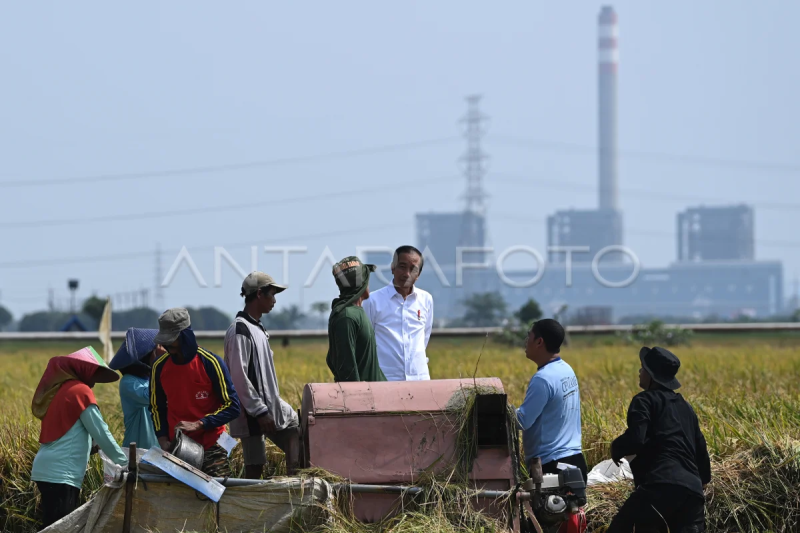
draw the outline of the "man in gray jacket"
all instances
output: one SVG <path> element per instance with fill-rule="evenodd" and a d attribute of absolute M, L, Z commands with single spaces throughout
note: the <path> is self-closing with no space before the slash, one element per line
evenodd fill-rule
<path fill-rule="evenodd" d="M 276 284 L 272 277 L 262 272 L 252 272 L 243 281 L 241 294 L 245 299 L 245 307 L 226 332 L 224 356 L 242 407 L 240 416 L 230 423 L 231 436 L 241 439 L 246 477 L 250 479 L 261 479 L 267 459 L 264 439 L 265 435 L 285 453 L 288 474 L 292 474 L 299 468 L 300 456 L 299 423 L 297 413 L 288 403 L 281 399 L 268 334 L 261 323 L 261 316 L 268 313 L 275 307 L 275 295 L 283 291 L 286 287 Z"/>

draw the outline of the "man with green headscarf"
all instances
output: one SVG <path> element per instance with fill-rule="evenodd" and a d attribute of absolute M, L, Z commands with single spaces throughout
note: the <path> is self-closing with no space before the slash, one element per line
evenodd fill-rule
<path fill-rule="evenodd" d="M 329 349 L 326 361 L 334 376 L 335 382 L 358 381 L 387 381 L 378 363 L 374 330 L 369 319 L 362 307 L 362 302 L 369 297 L 369 274 L 377 269 L 375 265 L 365 265 L 356 256 L 348 256 L 333 266 L 333 275 L 340 292 L 339 297 L 332 301 L 332 309 L 328 325 Z"/>

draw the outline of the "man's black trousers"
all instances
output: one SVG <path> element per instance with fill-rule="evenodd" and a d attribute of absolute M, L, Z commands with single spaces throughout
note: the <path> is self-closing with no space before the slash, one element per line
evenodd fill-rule
<path fill-rule="evenodd" d="M 630 533 L 634 531 L 638 533 L 696 533 L 705 532 L 705 521 L 704 498 L 681 486 L 662 484 L 654 484 L 637 488 L 623 505 L 612 521 L 606 533 Z"/>

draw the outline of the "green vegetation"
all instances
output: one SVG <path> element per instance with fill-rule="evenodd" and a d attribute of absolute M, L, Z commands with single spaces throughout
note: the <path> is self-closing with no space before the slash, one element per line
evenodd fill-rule
<path fill-rule="evenodd" d="M 501 325 L 506 315 L 507 305 L 501 295 L 495 292 L 475 293 L 465 299 L 462 303 L 465 309 L 464 316 L 457 325 L 468 327 L 488 327 Z"/>
<path fill-rule="evenodd" d="M 2 331 L 13 321 L 13 316 L 10 311 L 1 305 L 0 306 L 0 331 Z"/>
<path fill-rule="evenodd" d="M 83 313 L 91 317 L 95 322 L 99 323 L 104 312 L 107 301 L 96 296 L 92 296 L 84 301 L 81 309 Z"/>
<path fill-rule="evenodd" d="M 531 298 L 513 314 L 513 316 L 503 328 L 502 332 L 492 340 L 502 343 L 512 347 L 524 347 L 526 342 L 528 332 L 534 322 L 542 318 L 543 314 L 538 302 Z"/>
<path fill-rule="evenodd" d="M 800 478 L 800 335 L 755 334 L 747 335 L 697 334 L 690 345 L 673 348 L 682 359 L 681 391 L 697 411 L 713 457 L 714 479 L 708 489 L 709 532 L 734 532 L 797 531 L 800 524 L 800 499 L 795 488 Z M 0 397 L 3 406 L 0 445 L 0 529 L 7 531 L 36 531 L 36 492 L 28 477 L 38 443 L 39 423 L 29 414 L 31 397 L 48 358 L 82 348 L 83 343 L 24 343 L 0 343 Z M 627 404 L 637 391 L 638 345 L 630 345 L 613 336 L 575 337 L 561 355 L 573 366 L 581 384 L 584 450 L 591 465 L 608 457 L 610 442 L 624 429 Z M 331 381 L 325 362 L 327 345 L 324 341 L 293 341 L 289 347 L 274 346 L 282 393 L 289 402 L 298 407 L 304 383 Z M 478 377 L 499 376 L 512 404 L 519 405 L 535 366 L 525 359 L 521 349 L 490 342 L 485 344 L 477 371 Z M 429 350 L 431 377 L 472 377 L 484 339 L 433 339 Z M 486 523 L 455 523 L 448 519 L 447 506 L 421 506 L 426 513 L 410 515 L 401 523 L 392 523 L 392 531 L 468 531 L 491 530 Z M 629 484 L 623 483 L 590 490 L 589 517 L 595 531 L 601 531 L 629 490 Z M 122 437 L 122 419 L 115 385 L 98 385 L 95 389 L 101 409 L 115 435 Z M 97 464 L 84 483 L 83 498 L 88 498 L 101 482 Z M 283 470 L 280 452 L 271 451 L 271 473 Z M 335 519 L 326 526 L 331 531 L 354 530 L 346 522 Z M 222 354 L 221 341 L 206 343 L 207 349 Z M 458 503 L 457 496 L 443 492 L 444 501 Z"/>
<path fill-rule="evenodd" d="M 649 346 L 657 345 L 664 346 L 671 346 L 688 345 L 692 339 L 693 331 L 682 328 L 678 326 L 667 326 L 662 321 L 654 320 L 647 324 L 634 326 L 631 331 L 621 336 L 630 344 Z"/>

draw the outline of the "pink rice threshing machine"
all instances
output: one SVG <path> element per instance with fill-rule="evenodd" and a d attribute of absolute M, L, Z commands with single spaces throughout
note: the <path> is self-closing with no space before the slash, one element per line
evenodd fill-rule
<path fill-rule="evenodd" d="M 352 486 L 354 512 L 357 518 L 366 522 L 376 522 L 399 511 L 403 495 L 414 494 L 415 485 L 422 477 L 452 472 L 464 458 L 463 447 L 457 444 L 460 432 L 468 431 L 473 460 L 465 469 L 469 484 L 482 491 L 475 499 L 475 506 L 491 515 L 504 520 L 511 529 L 523 529 L 538 517 L 547 532 L 547 522 L 561 526 L 575 514 L 585 498 L 585 494 L 568 475 L 544 476 L 534 473 L 530 491 L 519 491 L 519 457 L 516 423 L 507 411 L 507 398 L 499 378 L 482 378 L 400 382 L 361 382 L 308 384 L 304 387 L 301 415 L 305 467 L 319 467 L 348 479 Z M 543 509 L 554 502 L 555 510 L 541 519 Z M 475 398 L 471 410 L 464 409 L 471 396 Z"/>

